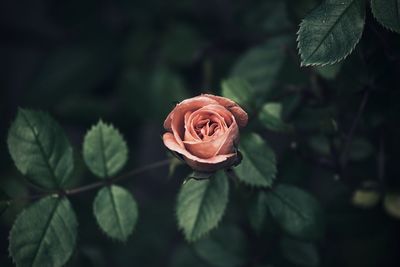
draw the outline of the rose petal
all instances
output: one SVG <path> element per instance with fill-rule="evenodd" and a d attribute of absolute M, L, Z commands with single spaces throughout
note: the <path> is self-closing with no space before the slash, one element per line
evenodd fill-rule
<path fill-rule="evenodd" d="M 236 139 L 239 133 L 238 128 L 235 121 L 226 131 L 225 133 L 214 138 L 206 141 L 205 140 L 201 141 L 183 141 L 186 149 L 192 154 L 198 157 L 205 159 L 211 158 L 219 154 L 231 154 L 234 150 L 234 144 L 236 144 Z"/>
<path fill-rule="evenodd" d="M 167 130 L 171 130 L 175 137 L 177 142 L 183 147 L 182 139 L 184 139 L 184 134 L 185 130 L 184 125 L 184 117 L 187 112 L 196 110 L 206 105 L 211 104 L 218 104 L 218 102 L 207 97 L 199 96 L 193 98 L 187 99 L 176 105 L 175 107 L 169 114 L 164 122 L 164 128 Z"/>
<path fill-rule="evenodd" d="M 175 114 L 175 124 L 178 126 L 183 123 L 184 116 L 186 112 L 191 111 L 197 110 L 198 109 L 209 104 L 218 104 L 218 102 L 208 97 L 206 97 L 201 95 L 199 96 L 188 99 L 185 100 L 176 105 L 175 108 L 171 111 L 167 117 L 164 122 L 164 127 L 167 131 L 168 130 L 172 129 L 172 115 Z M 183 124 L 182 127 L 183 129 Z"/>
<path fill-rule="evenodd" d="M 218 150 L 215 155 L 220 154 L 225 154 L 232 153 L 232 151 L 234 151 L 239 142 L 239 130 L 238 126 L 236 122 L 235 122 L 233 123 L 232 123 L 229 129 L 229 131 L 226 135 L 226 138 L 222 145 Z"/>
<path fill-rule="evenodd" d="M 226 131 L 228 125 L 232 124 L 234 118 L 230 112 L 223 107 L 219 105 L 208 105 L 204 107 L 197 110 L 192 113 L 190 111 L 190 116 L 186 116 L 189 112 L 185 114 L 185 128 L 184 141 L 194 141 L 196 140 L 200 142 L 205 141 L 204 135 L 203 133 L 203 138 L 197 138 L 198 134 L 195 129 L 197 125 L 201 124 L 205 124 L 211 120 L 219 125 L 220 129 L 224 132 Z M 193 137 L 191 139 L 190 135 Z"/>
<path fill-rule="evenodd" d="M 190 124 L 190 116 L 192 113 L 193 112 L 189 111 L 185 114 L 184 119 L 184 127 L 185 129 L 184 138 L 183 140 L 197 141 L 201 141 L 200 137 L 197 134 L 193 128 Z"/>
<path fill-rule="evenodd" d="M 209 94 L 202 94 L 202 96 L 204 96 L 215 101 L 216 101 L 230 111 L 234 116 L 238 125 L 241 127 L 245 127 L 247 124 L 248 120 L 248 116 L 247 114 L 238 104 L 231 100 L 227 98 L 213 95 Z"/>
<path fill-rule="evenodd" d="M 210 172 L 232 165 L 235 160 L 237 155 L 236 153 L 232 153 L 224 155 L 220 155 L 207 159 L 202 159 L 193 155 L 179 145 L 175 139 L 172 133 L 167 132 L 163 136 L 163 141 L 166 147 L 173 151 L 174 151 L 184 156 L 186 163 L 195 170 Z"/>

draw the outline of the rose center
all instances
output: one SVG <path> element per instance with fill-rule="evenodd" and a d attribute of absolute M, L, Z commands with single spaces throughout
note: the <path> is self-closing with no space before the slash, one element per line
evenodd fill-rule
<path fill-rule="evenodd" d="M 218 134 L 221 128 L 219 123 L 211 119 L 205 119 L 198 121 L 194 127 L 194 129 L 199 138 L 203 140 Z"/>

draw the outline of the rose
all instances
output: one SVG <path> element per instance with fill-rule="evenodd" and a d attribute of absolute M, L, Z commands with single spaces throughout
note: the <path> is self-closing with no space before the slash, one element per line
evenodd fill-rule
<path fill-rule="evenodd" d="M 185 100 L 178 104 L 174 108 L 167 117 L 164 123 L 164 127 L 167 131 L 163 136 L 163 141 L 166 147 L 172 151 L 178 153 L 193 170 L 204 172 L 212 172 L 220 169 L 229 167 L 236 163 L 238 159 L 237 147 L 239 140 L 239 127 L 245 127 L 249 118 L 247 114 L 238 104 L 227 98 L 207 94 L 202 95 Z"/>

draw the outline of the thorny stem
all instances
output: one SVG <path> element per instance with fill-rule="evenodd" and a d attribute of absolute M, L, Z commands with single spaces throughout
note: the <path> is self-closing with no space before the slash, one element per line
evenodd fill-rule
<path fill-rule="evenodd" d="M 169 164 L 171 160 L 170 159 L 166 159 L 149 164 L 132 170 L 131 171 L 116 177 L 105 179 L 101 181 L 78 187 L 61 191 L 56 191 L 33 195 L 27 197 L 21 198 L 15 198 L 10 201 L 21 201 L 32 200 L 40 198 L 51 195 L 64 195 L 68 196 L 78 194 L 98 188 L 104 186 L 115 183 L 119 181 L 139 174 L 150 170 L 164 166 Z"/>

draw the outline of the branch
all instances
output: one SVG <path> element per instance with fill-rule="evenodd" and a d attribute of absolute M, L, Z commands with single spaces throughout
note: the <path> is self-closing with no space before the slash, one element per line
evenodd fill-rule
<path fill-rule="evenodd" d="M 358 125 L 368 100 L 369 96 L 369 90 L 365 90 L 363 97 L 358 110 L 351 126 L 349 133 L 347 137 L 347 140 L 340 159 L 340 163 L 343 170 L 346 165 L 348 160 L 348 156 L 350 148 L 354 135 L 354 133 Z"/>
<path fill-rule="evenodd" d="M 70 189 L 63 191 L 56 191 L 33 195 L 27 197 L 15 198 L 10 201 L 24 201 L 33 200 L 47 196 L 56 194 L 57 195 L 64 195 L 68 196 L 78 194 L 98 188 L 107 185 L 118 182 L 127 178 L 134 176 L 152 169 L 158 168 L 169 164 L 171 160 L 167 159 L 149 164 L 133 170 L 122 175 L 111 178 L 106 179 L 86 185 Z"/>

